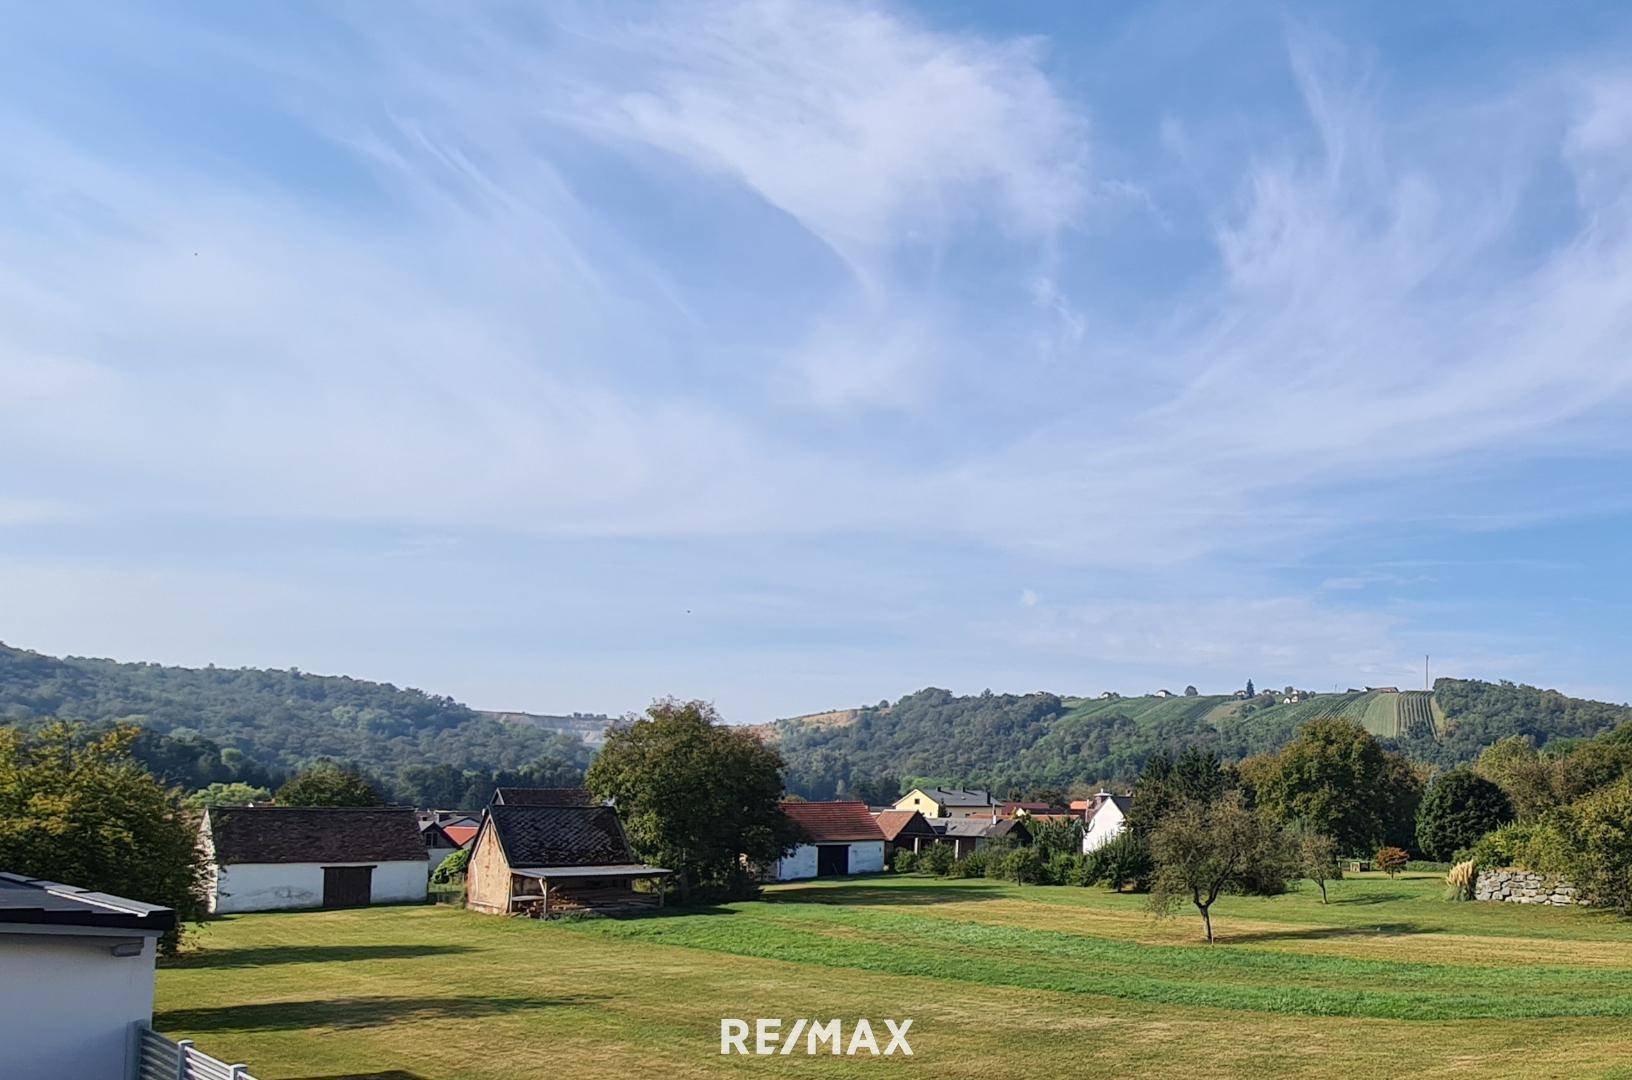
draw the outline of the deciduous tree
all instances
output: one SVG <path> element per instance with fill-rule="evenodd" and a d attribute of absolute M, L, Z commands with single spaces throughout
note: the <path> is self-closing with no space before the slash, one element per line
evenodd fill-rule
<path fill-rule="evenodd" d="M 1515 815 L 1509 797 L 1496 784 L 1471 770 L 1458 768 L 1435 779 L 1422 800 L 1416 823 L 1417 849 L 1431 859 L 1448 860 L 1457 852 L 1470 847 L 1487 833 L 1513 820 Z"/>
<path fill-rule="evenodd" d="M 360 771 L 331 762 L 321 762 L 299 773 L 277 790 L 276 800 L 280 805 L 295 806 L 367 807 L 385 805 L 385 799 L 376 784 Z"/>
<path fill-rule="evenodd" d="M 767 864 L 794 848 L 800 831 L 778 807 L 783 793 L 782 759 L 752 732 L 724 725 L 709 702 L 655 701 L 644 716 L 611 733 L 587 773 L 586 784 L 600 797 L 615 800 L 633 846 L 642 857 L 675 871 L 676 884 L 684 903 L 699 887 L 715 894 L 742 894 L 752 887 L 740 860 Z"/>
<path fill-rule="evenodd" d="M 163 951 L 174 952 L 180 941 L 184 922 L 201 917 L 204 899 L 196 823 L 179 807 L 177 793 L 164 787 L 130 755 L 138 731 L 125 725 L 95 736 L 70 724 L 54 723 L 33 734 L 0 727 L 0 866 L 6 870 L 169 907 L 177 912 L 178 926 L 160 942 Z"/>
<path fill-rule="evenodd" d="M 1154 868 L 1149 904 L 1158 915 L 1170 915 L 1188 901 L 1202 916 L 1206 941 L 1214 942 L 1210 911 L 1219 896 L 1228 891 L 1263 895 L 1281 892 L 1298 865 L 1296 854 L 1285 831 L 1245 805 L 1239 792 L 1231 792 L 1211 805 L 1187 801 L 1168 814 L 1151 834 L 1150 847 Z"/>

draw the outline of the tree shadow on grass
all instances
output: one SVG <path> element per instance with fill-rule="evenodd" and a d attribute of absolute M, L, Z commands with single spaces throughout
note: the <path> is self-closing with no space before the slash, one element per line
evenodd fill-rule
<path fill-rule="evenodd" d="M 259 946 L 224 949 L 207 949 L 186 953 L 165 963 L 166 967 L 189 968 L 228 968 L 297 963 L 316 963 L 406 959 L 474 952 L 479 950 L 467 945 L 435 945 L 370 944 L 360 945 Z"/>
<path fill-rule="evenodd" d="M 1369 893 L 1332 900 L 1332 906 L 1364 906 L 1418 899 L 1418 894 L 1402 892 Z"/>
<path fill-rule="evenodd" d="M 1005 895 L 994 883 L 993 887 L 972 886 L 928 885 L 907 888 L 857 885 L 851 886 L 822 886 L 788 889 L 766 894 L 765 900 L 772 903 L 825 904 L 851 906 L 887 906 L 912 907 L 946 903 L 1002 899 Z"/>
<path fill-rule="evenodd" d="M 485 1016 L 596 1004 L 610 999 L 608 995 L 577 995 L 562 997 L 360 997 L 246 1004 L 220 1007 L 171 1009 L 154 1015 L 155 1029 L 192 1035 L 222 1032 L 363 1028 L 426 1020 L 479 1018 Z"/>
<path fill-rule="evenodd" d="M 1328 927 L 1307 927 L 1234 933 L 1218 928 L 1218 940 L 1222 943 L 1244 943 L 1303 940 L 1322 940 L 1351 937 L 1356 938 L 1366 938 L 1404 936 L 1432 932 L 1430 928 L 1407 922 L 1397 922 L 1362 926 Z"/>
<path fill-rule="evenodd" d="M 379 1072 L 317 1075 L 304 1077 L 288 1078 L 286 1080 L 426 1080 L 421 1074 L 400 1070 L 388 1070 Z"/>

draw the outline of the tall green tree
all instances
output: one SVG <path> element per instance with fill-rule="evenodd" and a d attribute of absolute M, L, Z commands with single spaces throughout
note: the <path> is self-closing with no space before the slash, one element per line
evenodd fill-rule
<path fill-rule="evenodd" d="M 215 782 L 186 796 L 182 804 L 186 809 L 201 809 L 218 806 L 244 806 L 253 803 L 271 801 L 271 793 L 268 789 L 240 782 L 225 783 Z"/>
<path fill-rule="evenodd" d="M 378 786 L 359 770 L 326 761 L 316 764 L 302 771 L 277 790 L 276 800 L 280 805 L 295 806 L 367 807 L 385 805 L 385 800 Z"/>
<path fill-rule="evenodd" d="M 1389 822 L 1402 812 L 1402 805 L 1410 805 L 1420 787 L 1408 764 L 1393 761 L 1369 732 L 1356 722 L 1339 718 L 1322 718 L 1302 726 L 1296 738 L 1264 765 L 1256 764 L 1252 770 L 1258 803 L 1279 822 L 1297 825 L 1333 838 L 1344 851 L 1353 853 L 1373 850 L 1389 836 Z"/>
<path fill-rule="evenodd" d="M 177 928 L 160 941 L 161 950 L 172 954 L 180 944 L 184 923 L 200 918 L 204 909 L 204 892 L 196 823 L 179 806 L 177 793 L 161 785 L 131 754 L 138 730 L 126 725 L 93 736 L 75 725 L 53 723 L 32 734 L 0 727 L 0 867 L 13 872 L 170 907 L 177 912 Z"/>
<path fill-rule="evenodd" d="M 1440 775 L 1428 789 L 1421 803 L 1416 822 L 1417 849 L 1431 859 L 1449 860 L 1457 851 L 1470 847 L 1487 833 L 1513 820 L 1514 810 L 1506 793 L 1493 782 L 1468 769 L 1459 769 Z"/>
<path fill-rule="evenodd" d="M 743 895 L 755 887 L 742 862 L 766 864 L 794 849 L 801 832 L 779 807 L 784 791 L 781 757 L 750 731 L 723 725 L 711 703 L 668 699 L 654 702 L 644 717 L 611 732 L 585 777 L 595 795 L 615 801 L 634 848 L 643 858 L 675 871 L 675 884 L 684 903 L 700 892 L 710 895 Z"/>

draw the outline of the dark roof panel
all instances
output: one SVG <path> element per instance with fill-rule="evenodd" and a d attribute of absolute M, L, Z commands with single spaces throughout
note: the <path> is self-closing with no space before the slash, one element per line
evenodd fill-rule
<path fill-rule="evenodd" d="M 555 807 L 566 806 L 589 807 L 601 805 L 591 792 L 582 788 L 548 788 L 500 787 L 495 790 L 493 801 L 494 805 Z"/>
<path fill-rule="evenodd" d="M 216 864 L 269 863 L 329 863 L 428 860 L 425 842 L 420 833 L 414 810 L 406 807 L 360 808 L 308 807 L 211 807 L 208 820 Z"/>
<path fill-rule="evenodd" d="M 509 865 L 516 868 L 633 864 L 637 861 L 630 850 L 615 810 L 605 806 L 524 806 L 501 804 L 488 808 L 488 819 L 502 847 Z"/>
<path fill-rule="evenodd" d="M 161 933 L 175 927 L 175 912 L 171 909 L 53 882 L 9 873 L 0 873 L 0 923 L 54 926 L 77 926 L 146 931 Z"/>

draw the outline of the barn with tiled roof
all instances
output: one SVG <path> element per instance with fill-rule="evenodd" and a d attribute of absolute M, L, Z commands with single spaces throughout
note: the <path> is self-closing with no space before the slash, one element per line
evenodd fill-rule
<path fill-rule="evenodd" d="M 778 881 L 879 872 L 884 869 L 885 836 L 866 804 L 859 802 L 790 802 L 781 803 L 783 812 L 802 829 L 805 839 L 791 853 L 778 860 L 765 876 Z"/>

